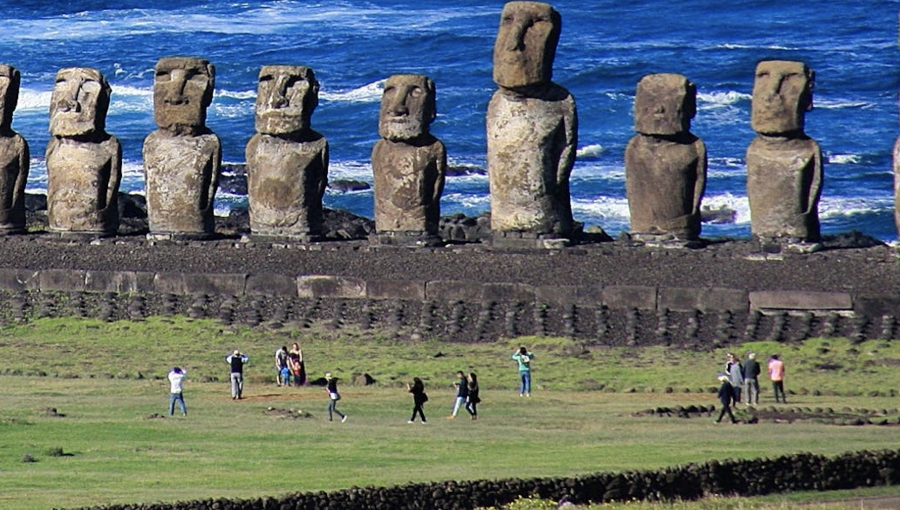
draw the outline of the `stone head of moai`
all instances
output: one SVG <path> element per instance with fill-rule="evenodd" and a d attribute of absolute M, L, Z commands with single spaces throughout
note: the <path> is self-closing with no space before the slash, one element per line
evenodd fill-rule
<path fill-rule="evenodd" d="M 272 135 L 285 135 L 305 131 L 311 129 L 311 117 L 318 104 L 319 83 L 313 71 L 310 67 L 276 65 L 263 67 L 260 72 L 256 108 L 256 130 L 260 133 Z"/>
<path fill-rule="evenodd" d="M 171 57 L 158 60 L 155 71 L 154 92 L 154 111 L 156 124 L 162 129 L 175 132 L 185 132 L 190 133 L 205 128 L 207 109 L 212 101 L 215 84 L 215 67 L 206 60 L 197 58 Z"/>
<path fill-rule="evenodd" d="M 806 112 L 812 109 L 815 73 L 802 62 L 786 61 L 763 61 L 757 65 L 753 90 L 751 125 L 756 132 L 763 135 L 786 135 L 803 132 Z"/>
<path fill-rule="evenodd" d="M 17 104 L 21 80 L 20 72 L 16 69 L 8 65 L 0 64 L 0 133 L 7 133 L 11 131 L 11 126 L 14 112 L 16 108 Z"/>
<path fill-rule="evenodd" d="M 87 137 L 105 132 L 105 124 L 110 100 L 111 88 L 103 75 L 98 70 L 87 68 L 66 68 L 58 72 L 51 98 L 50 111 L 50 133 L 58 137 Z"/>
<path fill-rule="evenodd" d="M 429 134 L 430 130 L 430 125 L 436 117 L 436 91 L 434 82 L 424 75 L 394 75 L 387 80 L 382 97 L 379 122 L 379 132 L 381 137 L 393 141 L 410 141 Z"/>
<path fill-rule="evenodd" d="M 696 113 L 696 86 L 685 77 L 678 74 L 653 74 L 645 77 L 638 83 L 634 107 L 635 130 L 643 135 L 672 136 L 689 133 L 691 122 Z"/>
<path fill-rule="evenodd" d="M 502 12 L 500 26 L 494 49 L 493 60 L 493 80 L 499 86 L 508 89 L 514 89 L 549 84 L 552 78 L 552 68 L 562 24 L 560 14 L 547 3 L 517 1 L 507 3 Z"/>

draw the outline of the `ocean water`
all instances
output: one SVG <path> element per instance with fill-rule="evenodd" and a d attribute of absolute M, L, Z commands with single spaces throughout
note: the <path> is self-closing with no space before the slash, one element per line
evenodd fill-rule
<path fill-rule="evenodd" d="M 380 92 L 388 75 L 404 73 L 426 74 L 436 82 L 439 115 L 431 131 L 445 143 L 451 164 L 485 168 L 485 111 L 495 87 L 491 79 L 492 51 L 503 2 L 422 0 L 326 1 L 72 0 L 68 2 L 0 0 L 0 18 L 7 29 L 0 39 L 0 62 L 18 67 L 24 79 L 13 127 L 29 141 L 33 158 L 28 191 L 45 192 L 47 179 L 43 156 L 49 137 L 49 100 L 56 72 L 64 67 L 93 67 L 104 73 L 114 90 L 106 129 L 120 139 L 124 149 L 125 191 L 143 191 L 142 142 L 155 128 L 152 101 L 153 66 L 161 56 L 194 56 L 208 59 L 217 66 L 217 89 L 207 125 L 222 138 L 225 162 L 243 163 L 245 145 L 254 133 L 253 115 L 258 71 L 265 64 L 311 65 L 321 83 L 320 101 L 312 126 L 330 140 L 331 154 L 330 179 L 372 180 L 369 158 L 376 141 Z M 563 0 L 551 3 L 563 16 L 563 29 L 554 69 L 554 80 L 576 96 L 580 123 L 578 159 L 570 180 L 574 215 L 587 225 L 598 225 L 614 235 L 629 228 L 624 176 L 624 150 L 633 132 L 632 110 L 636 83 L 646 74 L 664 72 L 684 74 L 698 86 L 698 112 L 691 131 L 707 143 L 710 166 L 704 205 L 736 211 L 734 223 L 704 225 L 703 237 L 749 237 L 750 229 L 746 184 L 745 151 L 755 135 L 749 126 L 753 72 L 758 61 L 772 59 L 805 61 L 817 74 L 814 108 L 807 116 L 807 133 L 819 142 L 827 160 L 820 214 L 825 234 L 858 230 L 889 242 L 898 239 L 893 219 L 892 148 L 898 133 L 898 1 L 771 2 L 759 0 L 687 0 L 676 3 L 649 0 L 636 2 Z M 442 202 L 442 213 L 478 214 L 490 210 L 487 175 L 449 177 Z M 372 191 L 341 193 L 328 190 L 325 205 L 372 217 Z M 246 203 L 246 197 L 217 194 L 217 214 Z"/>

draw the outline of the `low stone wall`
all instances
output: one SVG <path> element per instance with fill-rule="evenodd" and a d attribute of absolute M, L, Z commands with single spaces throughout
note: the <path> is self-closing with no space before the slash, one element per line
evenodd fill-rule
<path fill-rule="evenodd" d="M 807 338 L 843 336 L 858 340 L 895 338 L 900 311 L 900 298 L 892 296 L 858 296 L 843 292 L 787 291 L 751 291 L 735 288 L 688 288 L 641 286 L 534 286 L 525 284 L 458 281 L 386 280 L 320 275 L 289 276 L 277 274 L 205 274 L 158 272 L 0 269 L 0 320 L 26 320 L 39 317 L 85 316 L 111 320 L 178 314 L 252 326 L 303 327 L 319 321 L 335 329 L 353 326 L 391 330 L 399 336 L 437 337 L 453 341 L 484 341 L 526 335 L 572 337 L 590 344 L 625 345 L 672 344 L 703 348 L 744 340 L 800 341 Z"/>
<path fill-rule="evenodd" d="M 631 471 L 620 473 L 603 473 L 562 478 L 518 479 L 412 484 L 385 488 L 354 488 L 340 491 L 294 494 L 281 497 L 234 501 L 221 499 L 164 504 L 143 504 L 96 507 L 97 510 L 322 510 L 329 509 L 352 510 L 416 510 L 425 508 L 435 510 L 463 510 L 507 504 L 520 497 L 535 496 L 556 501 L 567 500 L 575 504 L 638 500 L 692 500 L 715 495 L 755 496 L 782 492 L 836 490 L 897 484 L 900 480 L 900 451 L 862 451 L 830 457 L 802 453 L 769 459 L 713 461 L 701 464 L 691 464 L 652 471 Z"/>

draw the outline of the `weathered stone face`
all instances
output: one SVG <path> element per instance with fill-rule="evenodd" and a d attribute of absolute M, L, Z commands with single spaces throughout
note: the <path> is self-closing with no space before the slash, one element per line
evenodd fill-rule
<path fill-rule="evenodd" d="M 411 140 L 429 133 L 430 125 L 436 116 L 435 84 L 424 75 L 395 75 L 390 77 L 385 85 L 381 105 L 379 123 L 379 132 L 381 137 L 393 141 Z"/>
<path fill-rule="evenodd" d="M 659 135 L 666 136 L 689 132 L 691 120 L 696 112 L 696 87 L 682 75 L 674 74 L 652 74 L 644 77 L 638 84 L 634 108 L 635 130 L 640 133 L 647 135 Z"/>
<path fill-rule="evenodd" d="M 21 81 L 20 72 L 11 66 L 0 64 L 0 131 L 6 132 L 10 131 L 14 112 L 16 108 Z"/>
<path fill-rule="evenodd" d="M 814 84 L 814 72 L 801 62 L 785 61 L 763 61 L 758 64 L 755 76 L 752 104 L 752 127 L 757 133 L 767 135 L 777 135 L 803 131 L 806 111 L 811 110 Z"/>
<path fill-rule="evenodd" d="M 215 85 L 215 68 L 207 60 L 195 58 L 172 57 L 160 59 L 155 70 L 154 95 L 154 111 L 156 124 L 162 129 L 173 130 L 194 130 L 205 127 L 207 107 L 211 104 Z"/>
<path fill-rule="evenodd" d="M 319 84 L 312 69 L 308 67 L 298 66 L 279 66 L 263 66 L 259 76 L 259 84 L 256 105 L 256 128 L 259 133 L 275 135 L 291 134 L 310 129 L 312 113 L 318 104 L 318 96 Z"/>
<path fill-rule="evenodd" d="M 51 98 L 50 113 L 50 133 L 58 137 L 82 137 L 103 132 L 110 98 L 111 88 L 100 72 L 94 69 L 84 68 L 69 68 L 58 71 L 56 82 Z"/>
<path fill-rule="evenodd" d="M 513 89 L 551 83 L 552 75 L 552 66 L 561 29 L 561 17 L 550 5 L 536 2 L 508 2 L 502 12 L 500 26 L 494 49 L 493 62 L 493 80 L 501 87 Z"/>

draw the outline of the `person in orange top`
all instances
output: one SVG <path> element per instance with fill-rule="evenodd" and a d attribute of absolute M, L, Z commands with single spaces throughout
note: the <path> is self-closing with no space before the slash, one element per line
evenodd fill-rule
<path fill-rule="evenodd" d="M 776 403 L 779 402 L 779 394 L 781 398 L 781 402 L 787 404 L 786 399 L 783 382 L 784 381 L 785 369 L 783 361 L 781 361 L 779 355 L 775 354 L 768 362 L 768 367 L 770 380 L 772 380 Z"/>

